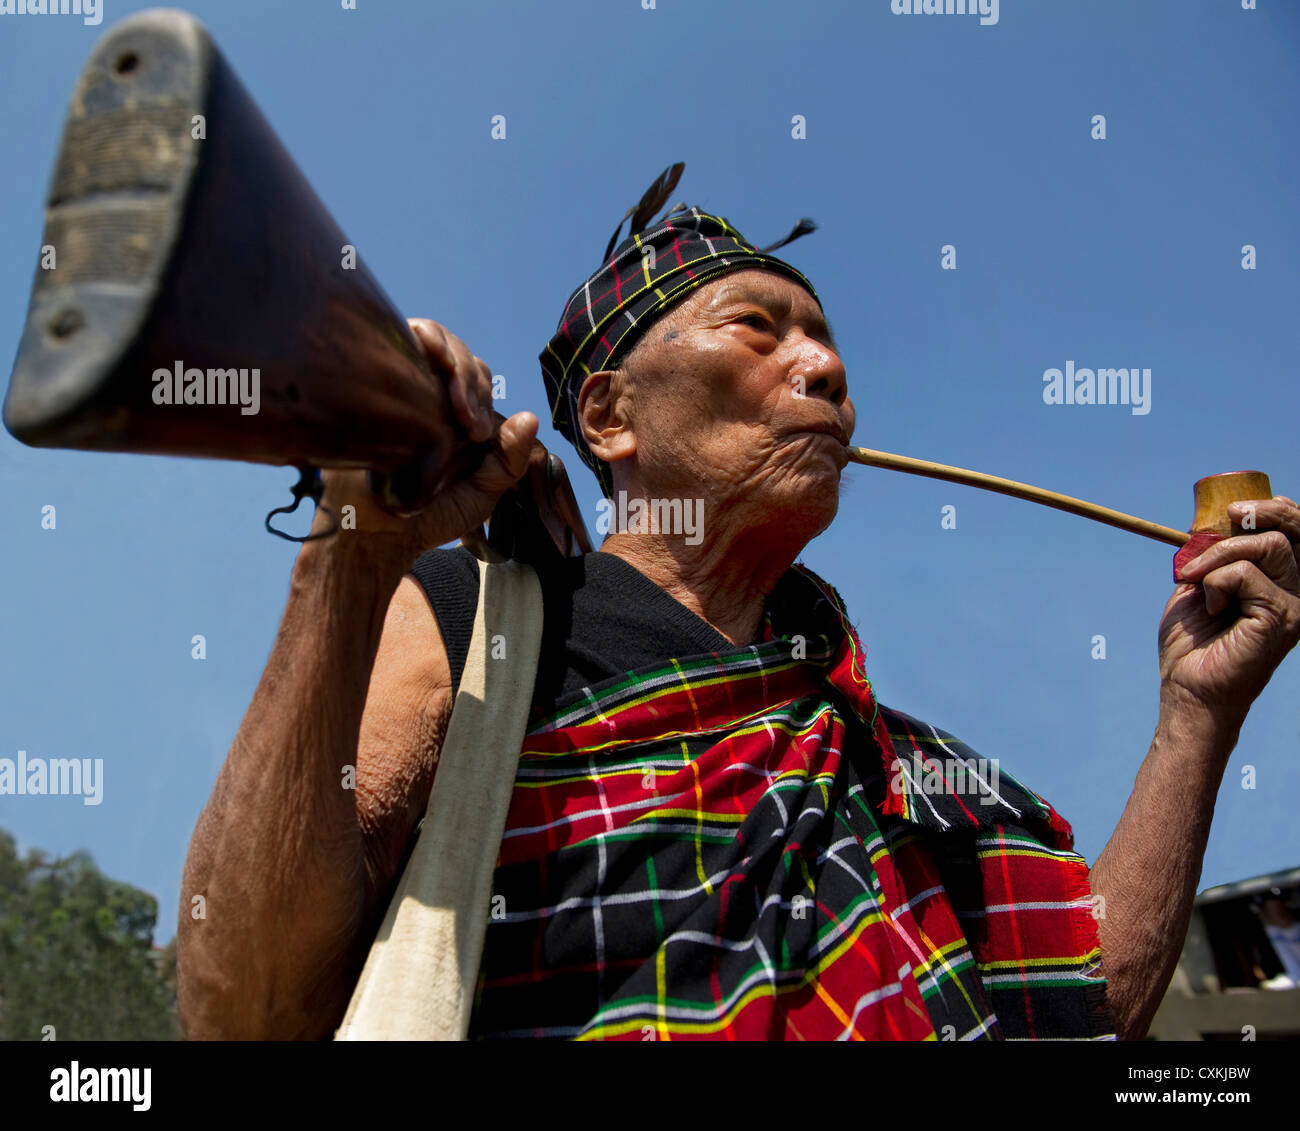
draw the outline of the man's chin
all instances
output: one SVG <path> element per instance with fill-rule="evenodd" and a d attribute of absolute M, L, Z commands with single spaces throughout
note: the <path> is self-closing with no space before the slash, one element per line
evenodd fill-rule
<path fill-rule="evenodd" d="M 824 468 L 810 466 L 803 468 L 798 476 L 790 482 L 791 491 L 783 509 L 787 516 L 787 520 L 801 529 L 808 529 L 806 537 L 811 538 L 828 527 L 838 513 L 840 497 L 841 476 L 838 468 L 828 465 Z"/>

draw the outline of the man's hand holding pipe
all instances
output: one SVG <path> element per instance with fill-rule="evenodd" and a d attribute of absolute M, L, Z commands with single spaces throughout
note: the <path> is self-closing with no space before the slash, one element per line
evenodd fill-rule
<path fill-rule="evenodd" d="M 1179 583 L 1165 610 L 1159 633 L 1162 698 L 1182 699 L 1237 730 L 1276 668 L 1300 639 L 1300 567 L 1297 563 L 1297 549 L 1300 545 L 1300 505 L 1282 495 L 1269 499 L 1231 503 L 1227 512 L 1235 523 L 1247 522 L 1249 532 L 1216 542 L 1183 568 Z"/>
<path fill-rule="evenodd" d="M 1237 523 L 1249 519 L 1255 531 L 1220 540 L 1186 565 L 1164 612 L 1159 632 L 1160 708 L 1155 735 L 1118 825 L 1090 873 L 1092 893 L 1105 901 L 1095 906 L 1110 1006 L 1121 1038 L 1142 1039 L 1170 981 L 1186 935 L 1218 791 L 1248 711 L 1275 670 L 1300 639 L 1300 505 L 1280 495 L 1272 499 L 1231 503 L 1228 515 Z"/>

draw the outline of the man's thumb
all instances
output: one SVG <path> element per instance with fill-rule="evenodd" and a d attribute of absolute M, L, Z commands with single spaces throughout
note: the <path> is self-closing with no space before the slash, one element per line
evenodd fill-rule
<path fill-rule="evenodd" d="M 537 417 L 530 412 L 519 412 L 502 423 L 493 442 L 492 450 L 481 465 L 475 486 L 491 495 L 499 494 L 515 484 L 527 469 L 530 454 L 540 426 Z"/>

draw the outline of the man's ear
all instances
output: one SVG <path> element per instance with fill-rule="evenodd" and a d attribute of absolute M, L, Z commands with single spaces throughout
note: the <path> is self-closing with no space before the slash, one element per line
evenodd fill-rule
<path fill-rule="evenodd" d="M 632 419 L 632 389 L 623 372 L 618 370 L 601 370 L 591 374 L 585 379 L 578 398 L 578 426 L 592 454 L 610 465 L 635 454 L 637 445 Z"/>

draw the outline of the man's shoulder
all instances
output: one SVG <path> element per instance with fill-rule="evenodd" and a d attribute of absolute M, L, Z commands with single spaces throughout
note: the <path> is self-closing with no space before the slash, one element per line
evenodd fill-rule
<path fill-rule="evenodd" d="M 410 570 L 425 590 L 431 594 L 447 591 L 457 592 L 469 589 L 477 593 L 479 572 L 477 559 L 462 544 L 450 547 L 437 548 L 425 552 L 416 559 Z"/>
<path fill-rule="evenodd" d="M 900 710 L 877 703 L 895 753 L 891 790 L 907 800 L 897 808 L 917 823 L 944 833 L 965 827 L 990 831 L 1015 825 L 1054 850 L 1072 852 L 1074 835 L 1070 825 L 1051 803 L 1010 773 L 998 756 L 981 753 L 946 730 Z"/>
<path fill-rule="evenodd" d="M 890 737 L 894 742 L 896 752 L 902 755 L 905 750 L 933 750 L 941 753 L 946 750 L 956 757 L 977 759 L 981 756 L 971 747 L 951 733 L 911 714 L 878 702 L 878 711 L 886 723 Z"/>
<path fill-rule="evenodd" d="M 467 593 L 476 597 L 479 584 L 479 559 L 462 544 L 425 551 L 415 561 L 409 570 L 433 599 L 442 594 L 462 597 Z M 592 553 L 579 558 L 544 557 L 533 566 L 543 587 L 548 593 L 558 590 L 575 590 L 583 587 L 593 580 L 603 580 L 619 562 L 606 554 Z"/>

